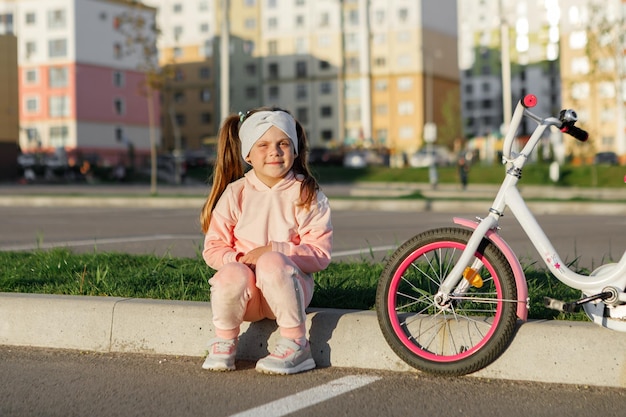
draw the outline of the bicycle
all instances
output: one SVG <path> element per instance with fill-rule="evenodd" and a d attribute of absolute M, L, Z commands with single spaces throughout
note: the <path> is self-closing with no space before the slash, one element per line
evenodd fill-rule
<path fill-rule="evenodd" d="M 436 375 L 457 376 L 468 374 L 486 367 L 501 355 L 513 339 L 517 323 L 527 321 L 529 304 L 528 289 L 523 269 L 516 255 L 499 233 L 498 222 L 507 207 L 519 223 L 552 274 L 563 283 L 582 292 L 583 298 L 569 303 L 545 297 L 546 307 L 565 312 L 583 310 L 593 323 L 614 330 L 626 332 L 626 251 L 619 262 L 604 264 L 586 276 L 573 271 L 561 259 L 524 201 L 517 187 L 523 168 L 546 129 L 553 126 L 581 141 L 587 141 L 587 132 L 575 126 L 577 115 L 574 110 L 561 110 L 558 117 L 541 118 L 529 110 L 537 104 L 537 98 L 531 94 L 524 97 L 517 103 L 504 141 L 502 162 L 505 166 L 505 177 L 486 216 L 475 221 L 454 217 L 455 226 L 426 230 L 403 243 L 391 256 L 385 265 L 377 287 L 376 304 L 378 322 L 387 343 L 402 360 L 414 368 Z M 513 151 L 514 138 L 524 116 L 538 124 L 519 154 Z"/>

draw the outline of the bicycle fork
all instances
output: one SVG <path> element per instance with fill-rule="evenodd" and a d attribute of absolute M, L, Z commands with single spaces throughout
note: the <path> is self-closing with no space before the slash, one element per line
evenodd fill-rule
<path fill-rule="evenodd" d="M 476 258 L 471 262 L 482 240 L 490 229 L 495 228 L 498 220 L 493 213 L 491 214 L 477 225 L 459 259 L 443 281 L 437 293 L 434 298 L 435 303 L 440 307 L 444 307 L 448 306 L 452 299 L 465 294 L 471 285 L 478 284 L 481 279 L 476 273 L 482 266 L 482 262 Z"/>

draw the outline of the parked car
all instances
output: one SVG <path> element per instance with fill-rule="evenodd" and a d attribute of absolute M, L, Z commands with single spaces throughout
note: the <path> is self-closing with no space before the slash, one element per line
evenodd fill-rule
<path fill-rule="evenodd" d="M 344 167 L 355 168 L 363 168 L 368 166 L 383 165 L 385 164 L 385 158 L 378 153 L 372 150 L 354 150 L 346 153 L 344 157 L 343 162 Z"/>
<path fill-rule="evenodd" d="M 429 167 L 434 162 L 435 165 L 439 167 L 445 166 L 449 166 L 454 163 L 454 158 L 451 152 L 446 148 L 442 146 L 434 146 L 430 147 L 424 147 L 409 157 L 409 165 L 412 167 Z"/>
<path fill-rule="evenodd" d="M 618 157 L 616 153 L 614 152 L 600 152 L 595 155 L 594 162 L 596 164 L 614 165 L 618 165 L 619 163 Z"/>
<path fill-rule="evenodd" d="M 325 165 L 342 165 L 344 157 L 343 152 L 338 149 L 331 149 L 319 147 L 316 147 L 309 150 L 308 161 L 310 164 Z"/>

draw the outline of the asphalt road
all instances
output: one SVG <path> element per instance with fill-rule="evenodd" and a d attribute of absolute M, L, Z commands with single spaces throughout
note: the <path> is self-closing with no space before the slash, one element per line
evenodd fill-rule
<path fill-rule="evenodd" d="M 626 408 L 626 390 L 583 386 L 490 380 L 471 377 L 446 379 L 409 372 L 400 373 L 337 368 L 325 368 L 291 376 L 272 376 L 256 373 L 253 363 L 237 362 L 238 370 L 230 373 L 212 373 L 201 369 L 201 358 L 121 354 L 110 354 L 0 346 L 0 415 L 4 417 L 33 416 L 59 417 L 150 416 L 252 416 L 256 417 L 303 416 L 403 416 L 523 417 L 584 416 L 622 417 Z"/>
<path fill-rule="evenodd" d="M 196 257 L 202 246 L 202 238 L 198 218 L 198 210 L 186 208 L 50 207 L 7 207 L 0 207 L 0 250 L 30 250 L 35 248 L 68 247 L 77 252 L 108 251 L 142 254 L 148 253 L 160 256 L 167 253 L 177 257 Z M 464 211 L 460 201 L 459 214 L 428 212 L 411 213 L 407 212 L 349 211 L 337 210 L 333 211 L 334 241 L 333 256 L 335 261 L 362 259 L 381 261 L 398 245 L 421 231 L 435 227 L 452 225 L 452 216 L 474 219 L 480 213 Z M 618 261 L 626 247 L 626 219 L 620 215 L 588 216 L 575 214 L 568 214 L 536 216 L 539 222 L 563 260 L 569 263 L 576 260 L 577 266 L 592 269 L 609 260 Z M 501 234 L 525 264 L 540 262 L 536 251 L 514 218 L 505 216 L 501 221 Z"/>

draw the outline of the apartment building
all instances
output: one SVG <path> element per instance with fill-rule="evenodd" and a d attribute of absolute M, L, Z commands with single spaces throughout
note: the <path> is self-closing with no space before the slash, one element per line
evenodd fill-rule
<path fill-rule="evenodd" d="M 563 86 L 563 103 L 565 107 L 573 108 L 577 111 L 581 124 L 590 134 L 590 140 L 584 146 L 573 140 L 567 142 L 569 153 L 580 161 L 590 161 L 597 152 L 614 152 L 621 157 L 622 163 L 626 162 L 626 115 L 625 111 L 626 93 L 625 83 L 626 69 L 624 64 L 625 46 L 622 39 L 626 26 L 626 2 L 622 0 L 595 1 L 591 0 L 574 0 L 562 3 L 561 27 L 562 31 L 561 66 L 561 74 Z"/>
<path fill-rule="evenodd" d="M 453 0 L 432 1 L 400 0 L 229 0 L 146 0 L 145 3 L 158 8 L 157 21 L 163 35 L 159 38 L 160 62 L 174 75 L 163 91 L 163 144 L 166 149 L 196 149 L 213 145 L 221 120 L 229 113 L 244 111 L 257 106 L 279 106 L 290 110 L 304 125 L 312 147 L 384 147 L 395 153 L 411 153 L 423 145 L 424 124 L 444 124 L 443 101 L 458 90 L 459 77 L 457 60 L 456 5 Z"/>
<path fill-rule="evenodd" d="M 464 130 L 467 137 L 484 137 L 490 135 L 500 135 L 502 127 L 508 124 L 512 109 L 524 95 L 531 93 L 538 97 L 537 114 L 556 114 L 561 107 L 561 95 L 559 56 L 559 30 L 560 10 L 559 1 L 515 0 L 459 0 L 459 52 L 460 58 L 462 111 L 464 122 Z M 521 136 L 529 134 L 533 126 L 525 122 L 520 131 Z"/>
<path fill-rule="evenodd" d="M 537 114 L 554 115 L 562 108 L 573 108 L 578 112 L 581 126 L 590 131 L 590 141 L 583 145 L 556 132 L 550 132 L 550 140 L 559 153 L 590 161 L 595 153 L 610 151 L 626 157 L 626 150 L 624 100 L 624 47 L 619 38 L 624 29 L 624 0 L 541 0 L 459 0 L 459 53 L 460 57 L 462 110 L 465 132 L 468 137 L 481 139 L 500 134 L 501 126 L 508 122 L 507 100 L 512 106 L 528 92 L 538 96 Z M 534 125 L 527 121 L 519 133 L 523 136 L 529 134 Z M 507 65 L 511 77 L 506 77 Z"/>
<path fill-rule="evenodd" d="M 151 144 L 151 126 L 154 140 L 160 138 L 158 119 L 150 120 L 147 102 L 151 101 L 156 115 L 160 112 L 158 94 L 146 95 L 146 70 L 149 64 L 142 47 L 156 44 L 156 35 L 153 30 L 156 10 L 131 0 L 0 0 L 0 15 L 10 16 L 11 26 L 5 25 L 0 31 L 17 35 L 20 124 L 19 145 L 23 152 L 50 152 L 63 148 L 69 155 L 79 156 L 96 155 L 103 164 L 130 163 L 127 159 L 131 144 L 136 156 L 148 155 Z M 142 46 L 128 40 L 130 35 L 144 41 Z"/>
<path fill-rule="evenodd" d="M 19 132 L 19 116 L 17 75 L 17 39 L 14 35 L 0 35 L 0 55 L 2 58 L 0 61 L 0 181 L 9 180 L 16 177 L 18 169 L 17 164 L 18 148 L 17 144 Z M 9 24 L 8 19 L 5 21 L 6 16 L 0 15 L 0 25 L 5 25 Z"/>

